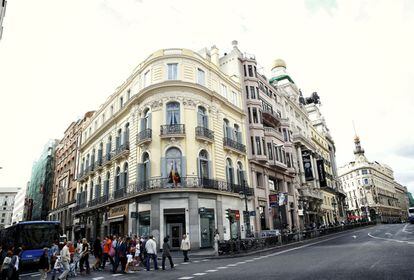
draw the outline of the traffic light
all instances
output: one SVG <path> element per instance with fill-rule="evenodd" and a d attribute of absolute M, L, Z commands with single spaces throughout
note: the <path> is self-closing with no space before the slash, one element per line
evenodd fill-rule
<path fill-rule="evenodd" d="M 233 220 L 233 214 L 231 209 L 226 209 L 226 217 L 230 222 L 231 224 Z"/>

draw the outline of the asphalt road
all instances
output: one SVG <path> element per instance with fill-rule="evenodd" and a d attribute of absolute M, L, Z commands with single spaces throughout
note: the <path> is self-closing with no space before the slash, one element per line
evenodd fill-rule
<path fill-rule="evenodd" d="M 330 235 L 310 242 L 282 248 L 273 251 L 240 258 L 214 259 L 192 259 L 190 263 L 183 263 L 181 258 L 174 259 L 177 266 L 174 270 L 158 271 L 142 271 L 125 275 L 117 274 L 112 274 L 108 272 L 94 272 L 89 276 L 78 276 L 79 279 L 107 280 L 116 277 L 123 278 L 118 280 L 141 279 L 178 279 L 182 280 L 191 279 L 224 279 L 228 280 L 235 279 L 343 279 L 350 280 L 365 279 L 394 279 L 399 280 L 414 279 L 414 225 L 406 224 L 394 224 L 392 225 L 379 225 L 372 227 Z M 38 274 L 21 277 L 27 279 L 38 279 Z"/>

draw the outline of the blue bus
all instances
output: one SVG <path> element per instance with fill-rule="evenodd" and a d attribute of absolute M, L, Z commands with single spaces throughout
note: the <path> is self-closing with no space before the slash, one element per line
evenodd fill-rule
<path fill-rule="evenodd" d="M 60 222 L 56 221 L 28 221 L 24 222 L 20 222 L 7 228 L 0 230 L 0 240 L 3 247 L 8 249 L 21 247 L 22 249 L 20 267 L 22 271 L 37 269 L 38 263 L 43 252 L 43 248 L 47 247 L 50 248 L 55 241 L 59 241 L 61 229 L 60 228 Z"/>

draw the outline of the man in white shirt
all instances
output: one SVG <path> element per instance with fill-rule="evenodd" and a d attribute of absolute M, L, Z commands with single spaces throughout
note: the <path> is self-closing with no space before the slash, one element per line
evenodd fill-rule
<path fill-rule="evenodd" d="M 150 261 L 152 257 L 154 264 L 154 269 L 157 270 L 158 270 L 157 260 L 157 256 L 156 254 L 157 250 L 156 247 L 156 243 L 151 234 L 145 245 L 145 248 L 147 252 L 146 268 L 148 272 L 150 269 Z"/>
<path fill-rule="evenodd" d="M 69 274 L 70 269 L 69 265 L 70 261 L 70 255 L 69 248 L 71 245 L 71 241 L 68 241 L 64 247 L 62 248 L 60 256 L 61 256 L 61 262 L 64 270 L 62 274 L 58 277 L 59 280 L 66 279 L 68 272 Z"/>

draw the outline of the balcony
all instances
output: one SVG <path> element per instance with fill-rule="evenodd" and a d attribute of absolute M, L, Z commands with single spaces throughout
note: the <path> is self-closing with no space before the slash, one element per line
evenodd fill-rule
<path fill-rule="evenodd" d="M 196 139 L 205 141 L 212 142 L 214 141 L 214 133 L 213 131 L 201 126 L 197 126 L 195 129 L 195 131 Z"/>
<path fill-rule="evenodd" d="M 307 187 L 303 187 L 305 188 L 301 188 L 300 191 L 302 196 L 316 199 L 321 200 L 323 200 L 323 196 L 320 190 L 316 189 L 314 189 Z"/>
<path fill-rule="evenodd" d="M 120 159 L 125 157 L 129 155 L 129 142 L 127 142 L 121 145 L 112 152 L 113 155 L 112 158 L 114 160 Z"/>
<path fill-rule="evenodd" d="M 103 161 L 103 165 L 108 165 L 110 164 L 112 160 L 112 156 L 111 153 L 108 153 L 104 156 Z"/>
<path fill-rule="evenodd" d="M 108 201 L 108 195 L 104 195 L 89 201 L 88 206 L 89 207 L 94 207 L 92 206 L 98 205 L 104 203 Z"/>
<path fill-rule="evenodd" d="M 185 125 L 183 124 L 175 124 L 171 125 L 161 125 L 160 130 L 160 137 L 163 138 L 182 137 L 186 136 L 185 135 Z"/>
<path fill-rule="evenodd" d="M 95 169 L 98 170 L 102 169 L 103 167 L 103 160 L 102 158 L 98 158 L 98 159 L 95 163 Z"/>
<path fill-rule="evenodd" d="M 90 175 L 94 174 L 95 170 L 95 165 L 96 164 L 92 163 L 88 166 L 87 170 L 87 174 Z"/>
<path fill-rule="evenodd" d="M 302 131 L 297 131 L 292 134 L 293 143 L 303 145 L 312 150 L 315 150 L 316 148 L 309 137 L 305 135 Z"/>
<path fill-rule="evenodd" d="M 85 181 L 88 177 L 89 175 L 89 171 L 87 167 L 85 170 L 81 170 L 78 175 L 78 179 L 77 180 L 81 182 Z"/>
<path fill-rule="evenodd" d="M 281 116 L 276 113 L 273 109 L 268 107 L 269 106 L 262 106 L 262 115 L 263 123 L 271 126 L 276 127 L 280 126 L 281 122 Z"/>
<path fill-rule="evenodd" d="M 283 135 L 276 129 L 272 127 L 264 127 L 264 135 L 267 137 L 273 137 L 281 141 L 284 141 Z"/>
<path fill-rule="evenodd" d="M 282 162 L 275 159 L 271 160 L 269 160 L 269 165 L 273 167 L 277 168 L 281 170 L 286 171 L 288 168 L 286 164 Z"/>
<path fill-rule="evenodd" d="M 120 188 L 122 189 L 115 190 L 113 196 L 114 194 L 114 199 L 117 199 L 125 196 L 127 192 L 127 188 Z"/>
<path fill-rule="evenodd" d="M 137 144 L 143 144 L 147 142 L 151 142 L 152 140 L 152 129 L 145 129 L 137 134 Z"/>
<path fill-rule="evenodd" d="M 226 148 L 233 151 L 240 153 L 246 153 L 246 147 L 245 145 L 238 142 L 232 139 L 225 137 L 224 139 L 223 137 L 223 142 L 224 148 Z"/>

